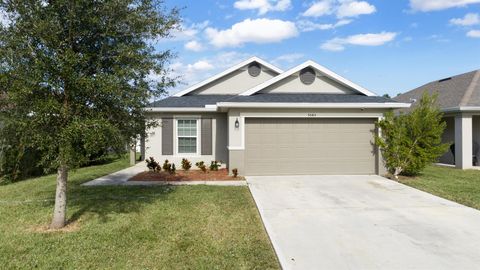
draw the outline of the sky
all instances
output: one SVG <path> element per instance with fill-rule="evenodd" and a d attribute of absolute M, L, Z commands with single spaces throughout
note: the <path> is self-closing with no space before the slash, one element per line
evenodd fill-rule
<path fill-rule="evenodd" d="M 155 45 L 158 50 L 170 49 L 177 53 L 177 58 L 173 60 L 170 67 L 174 70 L 174 75 L 181 77 L 181 84 L 170 91 L 173 93 L 216 74 L 252 56 L 257 56 L 285 70 L 293 67 L 307 60 L 313 60 L 352 81 L 380 95 L 387 94 L 394 96 L 432 81 L 474 70 L 480 69 L 480 0 L 321 0 L 305 1 L 283 0 L 234 0 L 230 1 L 210 0 L 166 0 L 167 7 L 181 7 L 182 31 L 174 32 L 172 38 L 160 41 Z"/>

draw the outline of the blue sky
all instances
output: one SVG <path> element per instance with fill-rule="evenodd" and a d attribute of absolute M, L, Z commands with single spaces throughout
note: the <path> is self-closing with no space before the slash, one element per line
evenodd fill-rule
<path fill-rule="evenodd" d="M 182 76 L 183 84 L 172 92 L 209 77 L 251 56 L 256 55 L 282 68 L 287 69 L 310 59 L 357 83 L 378 94 L 388 94 L 393 95 L 410 90 L 427 82 L 480 68 L 480 0 L 322 0 L 304 1 L 282 0 L 236 0 L 230 1 L 208 0 L 195 1 L 177 0 L 166 0 L 168 6 L 184 7 L 181 13 L 183 18 L 182 32 L 175 33 L 175 37 L 157 44 L 159 49 L 171 48 L 179 54 L 172 64 L 175 74 Z"/>

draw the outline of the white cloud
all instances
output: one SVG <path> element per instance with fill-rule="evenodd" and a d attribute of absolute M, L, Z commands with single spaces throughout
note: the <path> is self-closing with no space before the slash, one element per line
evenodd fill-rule
<path fill-rule="evenodd" d="M 210 62 L 204 60 L 200 60 L 192 64 L 187 65 L 188 72 L 189 71 L 206 71 L 211 70 L 215 67 L 209 63 Z"/>
<path fill-rule="evenodd" d="M 233 47 L 240 46 L 246 43 L 270 43 L 277 42 L 294 37 L 298 35 L 298 31 L 294 23 L 289 21 L 284 21 L 276 19 L 273 20 L 269 19 L 247 19 L 243 21 L 235 24 L 230 29 L 220 30 L 213 28 L 207 28 L 205 31 L 207 37 L 210 41 L 211 44 L 217 47 Z"/>
<path fill-rule="evenodd" d="M 362 15 L 371 14 L 376 12 L 376 7 L 372 5 L 365 1 L 343 0 L 319 0 L 321 1 L 314 2 L 302 15 L 306 17 L 319 17 L 327 15 L 335 14 L 338 18 L 355 17 Z"/>
<path fill-rule="evenodd" d="M 318 30 L 327 30 L 334 29 L 338 27 L 346 25 L 351 23 L 353 21 L 342 19 L 344 20 L 340 20 L 334 24 L 323 24 L 315 23 L 311 21 L 307 20 L 301 20 L 297 22 L 297 25 L 301 32 L 308 32 Z"/>
<path fill-rule="evenodd" d="M 194 40 L 187 42 L 184 46 L 184 48 L 187 50 L 198 52 L 203 50 L 204 49 L 203 45 L 199 42 L 195 40 Z"/>
<path fill-rule="evenodd" d="M 182 41 L 191 40 L 195 38 L 197 34 L 205 29 L 210 23 L 208 20 L 198 23 L 193 23 L 189 25 L 185 25 L 185 24 L 180 25 L 180 30 L 176 30 L 172 32 L 172 37 L 169 41 Z"/>
<path fill-rule="evenodd" d="M 480 3 L 480 0 L 410 0 L 410 6 L 412 10 L 417 11 L 421 11 L 425 12 L 432 11 L 442 10 L 450 8 L 458 7 L 462 7 L 466 6 L 470 4 Z"/>
<path fill-rule="evenodd" d="M 285 54 L 277 57 L 271 62 L 276 65 L 282 66 L 283 63 L 286 63 L 290 64 L 296 62 L 305 57 L 304 54 L 298 53 L 293 53 L 289 54 Z"/>
<path fill-rule="evenodd" d="M 271 11 L 284 11 L 290 8 L 291 6 L 291 1 L 289 0 L 239 0 L 234 3 L 234 7 L 237 9 L 242 10 L 258 10 L 258 15 L 263 15 Z"/>
<path fill-rule="evenodd" d="M 9 17 L 10 14 L 5 11 L 6 10 L 0 9 L 0 25 L 5 26 L 3 27 L 8 27 L 12 22 L 10 18 Z"/>
<path fill-rule="evenodd" d="M 471 31 L 467 32 L 467 36 L 473 38 L 480 38 L 480 30 L 469 30 Z"/>
<path fill-rule="evenodd" d="M 337 11 L 337 17 L 341 18 L 348 17 L 355 17 L 360 15 L 364 15 L 371 14 L 376 12 L 376 8 L 372 5 L 365 1 L 344 1 L 340 6 Z"/>
<path fill-rule="evenodd" d="M 398 33 L 390 32 L 382 32 L 380 33 L 376 33 L 360 34 L 354 35 L 344 38 L 336 38 L 329 40 L 321 45 L 321 49 L 332 51 L 340 51 L 344 50 L 346 45 L 369 46 L 378 46 L 383 45 L 394 40 Z"/>
<path fill-rule="evenodd" d="M 466 26 L 470 26 L 478 24 L 480 24 L 480 18 L 479 14 L 473 13 L 468 13 L 462 18 L 454 18 L 450 20 L 450 23 L 456 25 Z"/>
<path fill-rule="evenodd" d="M 333 1 L 331 0 L 322 0 L 312 4 L 302 15 L 306 17 L 319 17 L 331 14 L 333 13 Z"/>

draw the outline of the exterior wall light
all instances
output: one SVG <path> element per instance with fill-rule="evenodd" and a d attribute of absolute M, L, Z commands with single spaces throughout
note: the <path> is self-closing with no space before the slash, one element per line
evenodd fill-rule
<path fill-rule="evenodd" d="M 235 122 L 235 128 L 237 128 L 238 129 L 240 124 L 238 118 L 237 118 Z"/>

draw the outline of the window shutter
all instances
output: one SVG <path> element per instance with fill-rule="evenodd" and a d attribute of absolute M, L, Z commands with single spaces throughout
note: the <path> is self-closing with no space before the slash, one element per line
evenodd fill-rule
<path fill-rule="evenodd" d="M 173 132 L 173 118 L 163 118 L 162 121 L 162 155 L 173 155 L 173 147 L 174 143 Z"/>
<path fill-rule="evenodd" d="M 201 155 L 212 155 L 212 119 L 201 119 Z"/>

